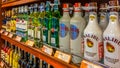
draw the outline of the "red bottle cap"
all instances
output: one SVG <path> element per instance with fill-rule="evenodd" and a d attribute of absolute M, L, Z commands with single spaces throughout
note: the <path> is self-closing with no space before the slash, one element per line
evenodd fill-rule
<path fill-rule="evenodd" d="M 63 8 L 68 8 L 68 4 L 63 4 Z"/>

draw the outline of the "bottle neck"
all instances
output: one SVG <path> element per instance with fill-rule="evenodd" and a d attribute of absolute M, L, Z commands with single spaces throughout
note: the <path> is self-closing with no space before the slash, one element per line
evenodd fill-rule
<path fill-rule="evenodd" d="M 98 22 L 97 17 L 97 13 L 95 12 L 90 12 L 89 18 L 89 22 L 93 23 L 97 23 Z"/>
<path fill-rule="evenodd" d="M 74 11 L 74 17 L 80 17 L 81 16 L 81 12 L 79 11 Z"/>
<path fill-rule="evenodd" d="M 119 16 L 118 12 L 110 12 L 109 21 L 110 24 L 119 24 L 118 18 Z"/>
<path fill-rule="evenodd" d="M 64 11 L 63 13 L 63 17 L 69 16 L 69 11 Z"/>

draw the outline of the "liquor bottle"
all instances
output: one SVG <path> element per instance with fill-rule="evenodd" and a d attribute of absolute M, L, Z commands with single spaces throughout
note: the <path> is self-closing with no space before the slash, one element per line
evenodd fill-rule
<path fill-rule="evenodd" d="M 86 22 L 86 26 L 88 24 L 89 18 L 89 9 L 86 9 L 85 12 L 84 18 Z M 88 7 L 90 5 L 87 3 L 86 2 L 85 7 Z"/>
<path fill-rule="evenodd" d="M 115 1 L 109 1 L 109 4 L 111 8 L 109 8 L 110 12 L 109 21 L 109 23 L 103 34 L 104 42 L 104 64 L 108 65 L 109 66 L 111 67 L 109 68 L 119 68 L 120 66 L 120 60 L 119 62 L 120 58 L 120 54 L 119 56 L 120 48 L 119 44 L 120 40 L 120 37 L 119 39 L 120 35 L 120 27 L 119 20 L 119 16 L 118 11 L 119 13 L 119 8 L 115 6 L 119 6 L 119 2 L 117 0 Z"/>
<path fill-rule="evenodd" d="M 101 10 L 100 17 L 100 23 L 99 24 L 103 32 L 105 30 L 108 24 L 107 19 L 107 12 L 106 14 L 107 10 L 107 3 L 103 3 L 105 4 L 101 4 L 100 7 L 100 12 Z"/>
<path fill-rule="evenodd" d="M 18 62 L 20 66 L 20 68 L 22 68 L 23 61 L 24 57 L 24 51 L 21 49 L 20 48 L 19 58 Z"/>
<path fill-rule="evenodd" d="M 103 49 L 102 40 L 102 31 L 99 26 L 98 23 L 97 16 L 97 12 L 96 14 L 97 8 L 96 10 L 97 6 L 97 3 L 96 2 L 93 2 L 89 3 L 90 7 L 94 7 L 96 9 L 91 9 L 90 12 L 88 25 L 86 27 L 84 31 L 84 57 L 91 60 L 100 61 L 101 61 L 103 57 L 102 53 L 103 55 L 103 52 L 102 47 Z"/>
<path fill-rule="evenodd" d="M 34 14 L 33 10 L 34 12 L 33 8 L 33 4 L 31 4 L 29 8 L 30 13 L 29 17 L 28 28 L 28 39 L 34 41 L 34 31 L 33 18 L 33 12 Z"/>
<path fill-rule="evenodd" d="M 28 59 L 29 59 L 27 64 L 26 67 L 27 68 L 32 68 L 32 56 L 29 52 L 28 55 Z"/>
<path fill-rule="evenodd" d="M 50 4 L 51 2 L 50 1 L 46 1 L 46 5 L 45 10 L 46 11 L 45 14 L 43 26 L 43 36 L 42 34 L 43 38 L 43 42 L 47 44 L 50 44 L 50 27 L 51 19 L 52 15 L 51 17 Z"/>
<path fill-rule="evenodd" d="M 34 5 L 34 13 L 33 22 L 35 27 L 34 30 L 34 35 L 35 47 L 40 47 L 41 35 L 40 25 L 39 18 L 38 5 L 36 2 Z"/>
<path fill-rule="evenodd" d="M 27 52 L 24 51 L 23 56 L 22 62 L 21 63 L 21 67 L 24 68 L 26 67 L 27 63 Z"/>
<path fill-rule="evenodd" d="M 36 66 L 36 58 L 33 54 L 33 61 L 32 68 L 36 68 L 37 64 Z"/>
<path fill-rule="evenodd" d="M 8 45 L 9 48 L 7 52 L 7 62 L 9 65 L 10 61 L 10 57 L 11 45 L 9 42 Z"/>
<path fill-rule="evenodd" d="M 74 10 L 74 16 L 71 18 L 70 23 L 70 49 L 71 53 L 76 54 L 74 55 L 82 56 L 82 44 L 81 44 L 83 40 L 82 39 L 83 31 L 86 24 L 84 18 L 82 18 L 80 10 L 81 4 L 79 3 L 75 3 Z M 81 58 L 73 55 L 72 61 L 75 63 L 79 63 L 81 60 Z"/>
<path fill-rule="evenodd" d="M 14 46 L 15 48 L 13 53 L 13 57 L 12 64 L 13 62 L 12 67 L 15 68 L 15 59 L 17 52 L 17 48 L 18 47 Z"/>
<path fill-rule="evenodd" d="M 10 66 L 14 65 L 13 64 L 13 58 L 14 48 L 15 47 L 11 46 L 10 57 Z"/>
<path fill-rule="evenodd" d="M 51 23 L 51 28 L 50 26 L 51 30 L 51 34 L 50 32 L 51 36 L 50 35 L 51 38 L 51 46 L 58 47 L 59 47 L 59 18 L 61 17 L 60 12 L 58 7 L 59 3 L 58 5 L 59 1 L 58 0 L 54 0 L 54 4 L 53 9 Z"/>
<path fill-rule="evenodd" d="M 17 46 L 17 49 L 15 57 L 15 64 L 14 68 L 20 68 L 20 66 L 18 62 L 18 61 L 20 57 L 19 56 L 19 48 Z"/>
<path fill-rule="evenodd" d="M 60 21 L 59 26 L 60 26 L 59 29 L 60 29 L 59 42 L 60 49 L 66 52 L 70 52 L 70 37 L 69 33 L 70 27 L 70 20 L 69 9 L 69 5 L 67 4 L 63 4 L 63 15 L 61 19 L 60 17 L 60 19 L 59 23 Z"/>

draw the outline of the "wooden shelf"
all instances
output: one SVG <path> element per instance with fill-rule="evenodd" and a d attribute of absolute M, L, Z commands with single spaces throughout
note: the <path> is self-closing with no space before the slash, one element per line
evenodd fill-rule
<path fill-rule="evenodd" d="M 41 0 L 18 0 L 20 1 L 15 1 L 2 4 L 2 8 L 10 7 L 20 5 L 30 3 L 36 2 Z"/>
<path fill-rule="evenodd" d="M 47 54 L 40 50 L 40 49 L 29 46 L 28 46 L 23 43 L 16 41 L 13 39 L 1 34 L 1 38 L 7 41 L 13 45 L 17 46 L 25 51 L 30 53 L 34 55 L 40 59 L 44 60 L 45 61 L 51 65 L 52 65 L 56 68 L 79 68 L 79 66 L 73 64 L 69 64 L 62 61 L 54 57 Z"/>

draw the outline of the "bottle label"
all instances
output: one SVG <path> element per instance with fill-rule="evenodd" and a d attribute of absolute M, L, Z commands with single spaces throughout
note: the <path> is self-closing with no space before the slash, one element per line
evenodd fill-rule
<path fill-rule="evenodd" d="M 55 38 L 51 38 L 51 43 L 55 44 L 56 43 Z"/>
<path fill-rule="evenodd" d="M 39 31 L 37 31 L 37 38 L 40 39 L 41 37 L 41 32 Z"/>
<path fill-rule="evenodd" d="M 67 35 L 68 31 L 68 27 L 63 23 L 61 23 L 60 26 L 60 35 L 61 37 L 65 37 Z"/>
<path fill-rule="evenodd" d="M 104 53 L 105 51 L 104 56 L 104 60 L 105 64 L 113 68 L 118 68 L 120 65 L 119 66 L 120 62 L 120 58 L 119 54 L 120 50 L 120 39 L 119 39 L 112 37 L 104 37 L 104 47 L 105 45 L 104 49 Z"/>
<path fill-rule="evenodd" d="M 79 30 L 76 25 L 70 25 L 70 36 L 72 40 L 75 40 L 79 35 Z"/>
<path fill-rule="evenodd" d="M 46 41 L 46 36 L 43 35 L 43 41 Z"/>
<path fill-rule="evenodd" d="M 98 37 L 95 35 L 89 34 L 85 34 L 84 37 L 84 55 L 85 57 L 90 59 L 91 58 L 93 60 L 97 59 L 96 60 L 96 61 L 100 61 L 103 57 L 103 44 L 99 37 Z"/>

